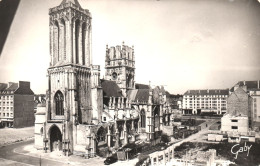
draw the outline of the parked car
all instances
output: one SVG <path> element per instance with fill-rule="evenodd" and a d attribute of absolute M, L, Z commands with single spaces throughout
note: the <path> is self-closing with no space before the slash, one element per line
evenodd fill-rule
<path fill-rule="evenodd" d="M 106 158 L 106 160 L 104 162 L 105 165 L 107 165 L 117 162 L 118 158 L 117 160 L 117 157 L 114 155 L 111 156 Z"/>

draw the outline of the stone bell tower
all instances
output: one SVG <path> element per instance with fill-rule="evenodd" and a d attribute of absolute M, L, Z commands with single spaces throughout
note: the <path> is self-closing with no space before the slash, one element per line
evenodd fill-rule
<path fill-rule="evenodd" d="M 46 133 L 51 133 L 46 135 L 46 142 L 48 142 L 46 146 L 51 151 L 56 149 L 65 151 L 72 152 L 74 147 L 77 143 L 77 124 L 90 124 L 92 119 L 91 84 L 91 68 L 92 64 L 91 53 L 91 15 L 89 11 L 82 8 L 77 0 L 63 0 L 60 5 L 49 10 L 50 34 L 50 65 L 48 69 L 48 73 L 47 110 L 47 121 L 45 129 Z M 57 142 L 61 144 L 57 147 Z"/>
<path fill-rule="evenodd" d="M 122 91 L 123 95 L 126 95 L 126 91 L 130 89 L 134 89 L 135 85 L 135 63 L 134 50 L 134 46 L 130 47 L 124 44 L 124 42 L 123 41 L 122 46 L 110 47 L 109 49 L 107 45 L 106 49 L 105 72 L 105 78 L 108 80 L 112 80 L 116 82 Z"/>

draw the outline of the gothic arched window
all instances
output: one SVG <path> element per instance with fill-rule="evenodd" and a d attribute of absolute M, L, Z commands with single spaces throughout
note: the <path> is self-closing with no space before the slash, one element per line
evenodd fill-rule
<path fill-rule="evenodd" d="M 64 115 L 64 111 L 63 104 L 64 99 L 63 94 L 59 91 L 57 92 L 56 93 L 54 97 L 55 102 L 56 114 L 57 115 Z"/>
<path fill-rule="evenodd" d="M 144 109 L 142 109 L 140 114 L 141 116 L 141 128 L 145 128 L 146 127 L 145 123 L 146 125 L 146 117 Z"/>

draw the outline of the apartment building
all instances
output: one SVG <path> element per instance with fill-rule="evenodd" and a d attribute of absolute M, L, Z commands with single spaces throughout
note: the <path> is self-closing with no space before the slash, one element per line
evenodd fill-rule
<path fill-rule="evenodd" d="M 182 109 L 182 113 L 185 114 L 200 114 L 204 112 L 213 112 L 217 114 L 223 114 L 226 112 L 227 106 L 227 101 L 226 101 L 229 94 L 229 89 L 209 89 L 205 90 L 189 90 L 185 92 L 183 96 Z"/>
<path fill-rule="evenodd" d="M 32 90 L 30 88 L 30 82 L 20 81 L 17 83 L 10 82 L 6 84 L 4 83 L 0 83 L 0 124 L 5 127 L 13 127 L 17 128 L 22 127 L 33 126 L 34 122 L 34 94 Z"/>

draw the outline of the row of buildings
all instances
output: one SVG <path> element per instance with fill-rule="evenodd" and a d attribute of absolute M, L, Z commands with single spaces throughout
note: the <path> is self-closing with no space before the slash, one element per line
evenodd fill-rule
<path fill-rule="evenodd" d="M 30 82 L 20 81 L 17 83 L 12 82 L 6 83 L 0 83 L 0 125 L 3 127 L 13 127 L 17 128 L 24 127 L 33 126 L 35 120 L 34 117 L 34 94 L 32 90 L 30 88 Z"/>
<path fill-rule="evenodd" d="M 241 81 L 239 82 L 234 86 L 229 89 L 213 89 L 193 90 L 189 90 L 184 93 L 182 103 L 182 113 L 185 114 L 200 114 L 204 112 L 212 112 L 218 114 L 225 114 L 227 111 L 227 106 L 228 108 L 227 101 L 228 97 L 239 87 L 242 87 L 245 92 L 250 96 L 253 98 L 254 103 L 252 107 L 252 113 L 255 121 L 259 121 L 258 115 L 260 114 L 260 108 L 258 103 L 257 105 L 258 100 L 260 87 L 259 82 L 259 80 L 255 81 Z"/>
<path fill-rule="evenodd" d="M 259 119 L 260 117 L 260 106 L 259 108 L 260 100 L 260 90 L 259 81 L 240 81 L 235 86 L 230 89 L 230 94 L 227 99 L 227 110 L 221 119 L 221 122 L 218 128 L 212 128 L 208 136 L 208 140 L 217 141 L 222 141 L 226 139 L 230 142 L 238 142 L 243 141 L 256 142 L 260 142 L 260 135 L 259 131 L 260 123 Z"/>
<path fill-rule="evenodd" d="M 183 95 L 182 110 L 182 114 L 192 114 L 211 113 L 224 115 L 221 119 L 221 123 L 213 127 L 214 129 L 210 131 L 208 138 L 209 140 L 218 141 L 224 140 L 226 138 L 231 142 L 240 142 L 241 140 L 245 140 L 254 142 L 260 138 L 259 132 L 260 122 L 260 81 L 259 80 L 255 81 L 240 81 L 233 86 L 232 88 L 228 89 L 194 90 L 189 90 Z"/>

